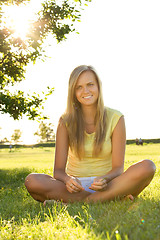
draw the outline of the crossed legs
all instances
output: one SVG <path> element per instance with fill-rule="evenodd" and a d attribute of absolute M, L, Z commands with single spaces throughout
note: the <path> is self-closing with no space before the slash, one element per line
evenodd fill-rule
<path fill-rule="evenodd" d="M 144 160 L 137 163 L 128 168 L 125 172 L 108 183 L 107 187 L 106 187 L 105 191 L 99 192 L 91 193 L 84 191 L 76 193 L 70 193 L 68 192 L 64 183 L 51 177 L 51 176 L 44 174 L 38 174 L 34 173 L 27 176 L 25 181 L 25 185 L 27 189 L 30 194 L 35 200 L 43 202 L 46 200 L 51 199 L 56 200 L 60 200 L 64 202 L 69 202 L 82 201 L 91 202 L 111 200 L 115 199 L 117 197 L 122 197 L 130 194 L 136 196 L 150 183 L 154 175 L 156 169 L 155 165 L 152 161 L 148 160 Z"/>

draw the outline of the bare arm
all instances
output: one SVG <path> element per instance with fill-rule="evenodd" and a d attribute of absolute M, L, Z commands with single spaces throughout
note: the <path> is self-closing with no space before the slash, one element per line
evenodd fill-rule
<path fill-rule="evenodd" d="M 94 190 L 100 190 L 104 188 L 107 184 L 110 181 L 116 177 L 122 174 L 124 170 L 124 160 L 125 152 L 126 138 L 126 134 L 124 117 L 122 116 L 116 126 L 113 132 L 112 137 L 112 170 L 110 171 L 105 175 L 95 179 L 95 181 L 92 185 L 92 190 L 94 187 Z"/>
<path fill-rule="evenodd" d="M 54 177 L 58 180 L 62 181 L 62 182 L 66 183 L 66 181 L 69 177 L 68 176 L 65 172 L 66 165 L 68 153 L 69 144 L 68 141 L 68 135 L 67 130 L 65 124 L 64 124 L 62 119 L 60 119 L 57 129 L 56 138 L 55 158 L 54 169 Z"/>
<path fill-rule="evenodd" d="M 55 157 L 54 170 L 54 178 L 61 181 L 65 183 L 67 190 L 72 193 L 72 192 L 76 192 L 84 190 L 81 185 L 80 181 L 74 177 L 67 175 L 65 171 L 67 161 L 69 145 L 68 134 L 65 124 L 64 124 L 62 119 L 60 119 L 59 124 L 57 128 L 56 141 Z"/>
<path fill-rule="evenodd" d="M 106 179 L 107 177 L 109 181 L 118 176 L 122 174 L 124 170 L 124 158 L 125 154 L 126 138 L 126 134 L 124 117 L 122 116 L 119 121 L 113 132 L 112 137 L 112 170 L 106 175 Z"/>

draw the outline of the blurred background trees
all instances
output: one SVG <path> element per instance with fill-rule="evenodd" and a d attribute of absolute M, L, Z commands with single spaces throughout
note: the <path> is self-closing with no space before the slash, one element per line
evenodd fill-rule
<path fill-rule="evenodd" d="M 39 126 L 39 130 L 33 134 L 39 136 L 40 140 L 40 142 L 46 142 L 55 141 L 55 135 L 53 127 L 54 127 L 52 123 L 45 123 L 42 121 Z"/>
<path fill-rule="evenodd" d="M 21 129 L 15 129 L 13 134 L 12 134 L 11 139 L 16 145 L 20 140 L 22 133 L 20 130 Z"/>

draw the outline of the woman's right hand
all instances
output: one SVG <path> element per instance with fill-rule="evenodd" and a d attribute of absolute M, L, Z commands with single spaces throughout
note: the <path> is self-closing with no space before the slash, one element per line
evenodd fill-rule
<path fill-rule="evenodd" d="M 84 190 L 84 188 L 82 186 L 80 181 L 78 181 L 80 180 L 74 177 L 68 177 L 65 183 L 66 185 L 67 190 L 71 193 L 74 193 L 79 192 Z"/>

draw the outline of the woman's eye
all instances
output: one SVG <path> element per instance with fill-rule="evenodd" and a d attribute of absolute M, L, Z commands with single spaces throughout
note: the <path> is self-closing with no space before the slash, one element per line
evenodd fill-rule
<path fill-rule="evenodd" d="M 76 90 L 80 90 L 82 87 L 83 86 L 78 86 L 77 85 Z"/>
<path fill-rule="evenodd" d="M 90 86 L 91 86 L 95 85 L 92 83 L 87 84 Z"/>

